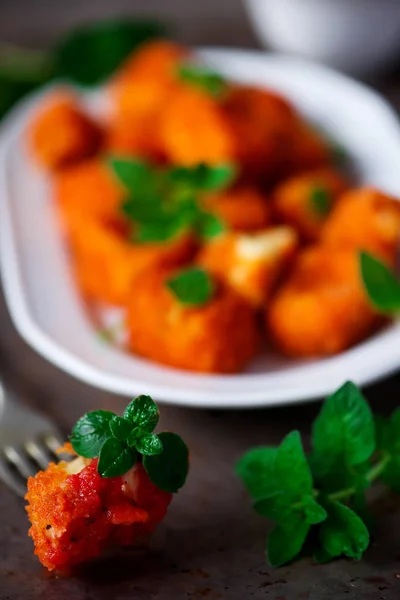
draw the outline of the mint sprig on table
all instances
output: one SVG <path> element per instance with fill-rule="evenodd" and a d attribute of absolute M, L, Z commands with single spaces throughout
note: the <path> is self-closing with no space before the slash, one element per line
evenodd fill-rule
<path fill-rule="evenodd" d="M 370 537 L 368 528 L 370 520 L 366 500 L 366 491 L 378 478 L 393 490 L 400 492 L 400 410 L 395 411 L 390 419 L 375 419 L 367 402 L 358 388 L 352 382 L 348 382 L 326 400 L 312 427 L 312 450 L 309 455 L 305 455 L 299 432 L 295 431 L 286 436 L 278 447 L 266 446 L 250 450 L 237 463 L 236 470 L 252 499 L 254 508 L 260 515 L 272 520 L 277 523 L 268 538 L 267 549 L 268 559 L 272 566 L 280 566 L 292 560 L 301 553 L 304 547 L 311 547 L 314 559 L 319 562 L 326 562 L 342 555 L 359 560 L 369 545 Z"/>
<path fill-rule="evenodd" d="M 109 411 L 101 410 L 90 412 L 81 417 L 74 427 L 70 440 L 73 448 L 77 454 L 86 458 L 99 458 L 98 471 L 101 476 L 107 478 L 121 476 L 126 473 L 140 460 L 153 483 L 162 490 L 172 493 L 177 492 L 184 484 L 188 471 L 188 448 L 178 435 L 170 432 L 153 433 L 159 419 L 159 412 L 157 406 L 149 396 L 141 395 L 130 402 L 122 417 Z"/>
<path fill-rule="evenodd" d="M 363 284 L 366 292 L 373 306 L 381 312 L 389 314 L 400 312 L 400 279 L 394 271 L 377 258 L 366 252 L 361 252 L 359 258 L 360 270 Z"/>
<path fill-rule="evenodd" d="M 65 79 L 77 84 L 86 86 L 97 85 L 113 74 L 125 59 L 142 44 L 153 39 L 166 37 L 167 32 L 164 26 L 154 20 L 129 19 L 125 17 L 121 19 L 112 19 L 87 24 L 73 29 L 65 34 L 55 46 L 47 51 L 34 50 L 10 45 L 0 45 L 0 118 L 17 101 L 26 94 L 38 87 L 56 79 Z"/>
<path fill-rule="evenodd" d="M 229 164 L 211 166 L 202 163 L 192 167 L 157 168 L 142 160 L 119 157 L 110 157 L 107 162 L 113 173 L 126 189 L 126 196 L 121 208 L 124 215 L 132 224 L 132 241 L 139 243 L 168 241 L 184 231 L 192 231 L 203 239 L 214 237 L 223 232 L 226 227 L 222 220 L 202 207 L 202 200 L 205 194 L 219 192 L 231 185 L 236 176 L 235 168 Z"/>

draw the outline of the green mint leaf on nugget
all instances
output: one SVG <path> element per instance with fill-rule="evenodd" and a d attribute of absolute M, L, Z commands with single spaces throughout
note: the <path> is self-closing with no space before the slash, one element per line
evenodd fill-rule
<path fill-rule="evenodd" d="M 348 507 L 340 502 L 325 501 L 325 506 L 328 516 L 321 526 L 319 534 L 321 545 L 331 558 L 343 555 L 359 560 L 369 545 L 369 533 L 367 528 L 364 523 L 358 515 Z"/>
<path fill-rule="evenodd" d="M 101 449 L 98 465 L 98 471 L 101 476 L 105 478 L 110 478 L 124 475 L 126 473 L 135 465 L 137 456 L 135 450 L 129 447 L 124 443 L 114 438 L 109 438 L 104 443 Z"/>
<path fill-rule="evenodd" d="M 168 432 L 163 432 L 158 436 L 162 444 L 163 451 L 159 454 L 143 457 L 143 465 L 151 480 L 158 488 L 171 493 L 176 493 L 185 483 L 189 467 L 189 453 L 186 445 L 180 437 L 176 434 Z"/>
<path fill-rule="evenodd" d="M 124 418 L 132 423 L 134 427 L 138 427 L 143 432 L 152 433 L 159 421 L 159 411 L 157 406 L 150 396 L 144 395 L 140 395 L 129 403 L 124 413 Z"/>
<path fill-rule="evenodd" d="M 98 456 L 101 448 L 107 438 L 111 436 L 110 429 L 110 420 L 114 417 L 114 413 L 103 410 L 98 410 L 86 414 L 81 417 L 74 426 L 70 440 L 73 448 L 78 455 L 87 458 L 94 458 Z"/>
<path fill-rule="evenodd" d="M 400 311 L 400 280 L 393 271 L 389 268 L 381 261 L 370 254 L 364 252 L 360 252 L 359 259 L 361 274 L 363 285 L 370 301 L 375 308 L 382 312 L 391 314 Z"/>
<path fill-rule="evenodd" d="M 332 196 L 330 192 L 325 187 L 317 186 L 312 189 L 310 196 L 310 203 L 312 211 L 319 217 L 324 217 L 328 215 L 332 207 Z"/>
<path fill-rule="evenodd" d="M 136 193 L 141 190 L 148 190 L 153 175 L 151 167 L 144 161 L 137 159 L 132 159 L 118 156 L 108 158 L 107 163 L 118 180 L 129 190 Z"/>
<path fill-rule="evenodd" d="M 190 306 L 200 306 L 205 304 L 213 298 L 215 291 L 215 287 L 214 280 L 208 272 L 200 268 L 195 267 L 187 269 L 181 271 L 168 280 L 166 285 L 175 297 L 183 304 Z"/>
<path fill-rule="evenodd" d="M 182 63 L 178 69 L 178 77 L 183 82 L 198 88 L 206 92 L 211 96 L 215 98 L 220 98 L 226 91 L 228 86 L 226 80 L 221 75 L 202 65 L 193 63 Z"/>
<path fill-rule="evenodd" d="M 130 20 L 125 17 L 122 19 L 106 20 L 80 26 L 69 33 L 59 42 L 55 49 L 57 73 L 60 77 L 67 78 L 81 85 L 88 86 L 96 85 L 112 75 L 122 62 L 126 58 L 143 43 L 153 39 L 165 37 L 166 32 L 164 27 L 155 21 L 145 20 Z"/>
<path fill-rule="evenodd" d="M 213 214 L 201 211 L 199 214 L 195 224 L 196 231 L 200 237 L 205 240 L 210 239 L 222 234 L 226 231 L 226 227 L 224 223 L 220 218 Z"/>
<path fill-rule="evenodd" d="M 115 415 L 110 421 L 110 430 L 112 435 L 118 440 L 125 443 L 132 430 L 132 423 L 126 419 L 122 417 Z"/>
<path fill-rule="evenodd" d="M 137 438 L 134 445 L 138 452 L 145 456 L 161 454 L 163 450 L 163 446 L 161 441 L 158 435 L 150 433 L 146 433 Z"/>

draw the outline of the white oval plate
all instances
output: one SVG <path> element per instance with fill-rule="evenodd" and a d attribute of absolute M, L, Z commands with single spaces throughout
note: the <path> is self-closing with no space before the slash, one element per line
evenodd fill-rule
<path fill-rule="evenodd" d="M 149 394 L 159 401 L 190 406 L 223 408 L 267 406 L 321 398 L 350 378 L 361 386 L 393 372 L 400 366 L 400 326 L 394 324 L 350 350 L 332 358 L 309 361 L 295 361 L 273 354 L 260 355 L 244 373 L 230 376 L 199 375 L 160 366 L 101 343 L 87 315 L 72 276 L 67 252 L 61 237 L 46 176 L 33 165 L 27 154 L 24 139 L 27 124 L 46 90 L 31 97 L 9 115 L 2 126 L 0 137 L 0 253 L 2 277 L 7 303 L 16 327 L 25 340 L 50 361 L 72 375 L 94 386 L 123 395 Z M 268 86 L 286 94 L 307 117 L 318 123 L 340 141 L 353 157 L 362 182 L 374 184 L 400 197 L 400 131 L 396 116 L 387 103 L 373 91 L 344 76 L 306 61 L 254 52 L 209 49 L 200 51 L 206 61 L 226 76 L 245 82 Z"/>

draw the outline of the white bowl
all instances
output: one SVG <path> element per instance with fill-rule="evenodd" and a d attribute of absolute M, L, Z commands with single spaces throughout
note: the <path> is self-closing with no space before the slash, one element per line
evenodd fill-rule
<path fill-rule="evenodd" d="M 344 71 L 360 75 L 371 74 L 389 66 L 399 58 L 400 44 L 400 0 L 245 0 L 252 23 L 262 43 L 280 51 L 293 53 L 317 60 Z"/>
<path fill-rule="evenodd" d="M 259 356 L 245 373 L 230 376 L 202 375 L 166 368 L 101 343 L 86 313 L 71 272 L 69 258 L 60 233 L 47 177 L 32 164 L 25 147 L 25 131 L 34 111 L 48 91 L 44 90 L 24 102 L 7 117 L 0 132 L 0 266 L 7 304 L 18 331 L 38 352 L 70 374 L 94 386 L 128 396 L 145 393 L 160 401 L 191 406 L 232 408 L 273 405 L 324 397 L 350 378 L 358 384 L 365 384 L 392 372 L 400 367 L 400 325 L 395 323 L 347 352 L 324 360 L 296 361 L 272 353 Z M 347 148 L 364 183 L 374 184 L 400 196 L 400 132 L 396 116 L 384 100 L 370 89 L 330 70 L 301 60 L 233 50 L 208 50 L 200 53 L 211 66 L 227 76 L 245 82 L 268 86 L 288 96 L 306 115 L 322 125 Z M 96 110 L 105 98 L 101 93 L 85 99 Z"/>

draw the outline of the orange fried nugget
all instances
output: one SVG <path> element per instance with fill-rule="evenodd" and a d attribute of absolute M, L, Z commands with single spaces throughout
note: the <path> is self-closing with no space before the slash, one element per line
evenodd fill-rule
<path fill-rule="evenodd" d="M 204 208 L 217 216 L 231 229 L 237 231 L 255 231 L 266 228 L 270 223 L 271 219 L 270 214 L 270 209 L 267 198 L 254 187 L 247 185 L 240 185 L 226 191 L 211 195 L 205 198 L 203 202 Z"/>
<path fill-rule="evenodd" d="M 321 241 L 328 246 L 348 247 L 368 251 L 381 257 L 389 262 L 393 262 L 399 240 L 400 228 L 400 202 L 393 198 L 375 189 L 366 187 L 349 191 L 341 197 L 326 223 L 322 231 Z"/>
<path fill-rule="evenodd" d="M 258 334 L 256 314 L 249 304 L 231 289 L 222 284 L 218 288 L 215 297 L 203 306 L 191 307 L 181 304 L 167 287 L 166 282 L 175 272 L 163 269 L 153 269 L 143 273 L 138 282 L 128 304 L 128 319 L 129 343 L 132 351 L 151 360 L 178 368 L 201 372 L 218 373 L 233 373 L 242 370 L 255 354 L 258 346 Z"/>
<path fill-rule="evenodd" d="M 341 352 L 366 337 L 381 323 L 381 318 L 369 304 L 362 284 L 357 254 L 354 250 L 326 247 L 319 245 L 304 251 L 297 260 L 289 277 L 280 289 L 266 310 L 266 318 L 269 330 L 278 347 L 286 354 L 295 357 L 324 356 Z"/>
<path fill-rule="evenodd" d="M 267 179 L 274 178 L 281 167 L 288 150 L 292 132 L 297 120 L 297 116 L 291 105 L 281 96 L 269 90 L 248 86 L 233 86 L 223 103 L 223 111 L 234 133 L 236 157 L 238 161 L 243 167 L 244 172 Z"/>
<path fill-rule="evenodd" d="M 252 305 L 257 308 L 264 306 L 269 299 L 277 280 L 294 256 L 297 244 L 297 236 L 294 230 L 288 227 L 277 227 L 250 235 L 231 233 L 217 237 L 203 248 L 197 259 L 202 266 L 223 280 Z"/>
<path fill-rule="evenodd" d="M 75 99 L 67 94 L 57 94 L 46 100 L 40 111 L 34 118 L 30 125 L 29 132 L 29 141 L 35 156 L 42 164 L 51 170 L 55 170 L 80 161 L 95 154 L 99 150 L 102 140 L 102 135 L 98 126 L 85 114 L 81 110 Z"/>
<path fill-rule="evenodd" d="M 232 162 L 236 155 L 236 141 L 228 121 L 219 102 L 204 91 L 189 87 L 177 89 L 162 112 L 160 119 L 160 136 L 163 149 L 167 157 L 172 163 L 184 165 L 195 165 L 199 163 L 205 163 L 214 164 Z"/>
<path fill-rule="evenodd" d="M 106 151 L 112 154 L 118 154 L 139 157 L 154 163 L 163 162 L 165 158 L 159 142 L 157 127 L 154 119 L 121 115 L 117 115 L 109 124 L 106 130 L 104 143 Z"/>
<path fill-rule="evenodd" d="M 55 198 L 61 212 L 62 217 L 68 228 L 73 228 L 77 225 L 82 227 L 81 218 L 103 218 L 110 219 L 118 216 L 120 205 L 124 197 L 124 188 L 111 173 L 109 168 L 99 160 L 91 159 L 57 173 L 54 182 L 54 188 Z"/>
<path fill-rule="evenodd" d="M 118 113 L 122 113 L 124 116 L 143 117 L 150 116 L 154 117 L 164 105 L 171 91 L 175 90 L 179 85 L 177 74 L 178 65 L 188 56 L 189 52 L 184 48 L 172 42 L 162 40 L 145 44 L 128 59 L 122 66 L 115 78 L 112 87 Z"/>
<path fill-rule="evenodd" d="M 110 545 L 131 545 L 137 537 L 152 531 L 165 515 L 172 495 L 157 488 L 149 479 L 142 465 L 138 462 L 125 476 L 105 479 L 97 473 L 97 461 L 79 457 L 70 463 L 61 462 L 57 465 L 50 463 L 49 468 L 28 479 L 27 510 L 31 525 L 29 532 L 35 546 L 35 553 L 42 564 L 50 570 L 62 570 L 100 555 Z"/>
<path fill-rule="evenodd" d="M 195 250 L 195 243 L 190 235 L 184 233 L 167 242 L 159 243 L 145 243 L 141 244 L 130 242 L 128 237 L 117 221 L 94 221 L 84 220 L 71 237 L 71 246 L 75 272 L 79 286 L 88 299 L 118 306 L 124 306 L 131 295 L 138 276 L 144 271 L 156 266 L 185 264 L 192 257 Z"/>
<path fill-rule="evenodd" d="M 326 168 L 295 176 L 286 180 L 275 188 L 273 199 L 273 209 L 280 220 L 294 227 L 305 241 L 314 241 L 319 237 L 322 225 L 328 216 L 338 196 L 346 190 L 347 182 L 340 173 L 332 169 Z"/>
<path fill-rule="evenodd" d="M 292 132 L 290 147 L 288 153 L 286 166 L 288 174 L 305 172 L 317 168 L 332 166 L 334 161 L 331 145 L 326 139 L 301 118 L 299 118 Z"/>

